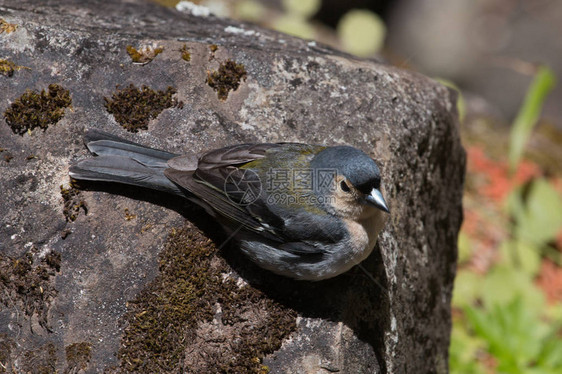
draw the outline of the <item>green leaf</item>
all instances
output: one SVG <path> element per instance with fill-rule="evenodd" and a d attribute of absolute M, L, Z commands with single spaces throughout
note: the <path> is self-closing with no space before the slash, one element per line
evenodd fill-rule
<path fill-rule="evenodd" d="M 553 333 L 544 343 L 543 348 L 540 354 L 537 358 L 537 366 L 552 368 L 562 369 L 562 340 Z"/>
<path fill-rule="evenodd" d="M 556 78 L 552 70 L 544 66 L 540 66 L 531 85 L 527 92 L 526 96 L 517 116 L 512 126 L 510 143 L 509 156 L 510 167 L 513 172 L 516 169 L 523 152 L 526 143 L 533 129 L 539 118 L 542 107 L 546 97 L 556 84 Z"/>
<path fill-rule="evenodd" d="M 536 276 L 540 270 L 541 262 L 541 253 L 540 248 L 526 241 L 520 240 L 506 240 L 500 244 L 500 252 L 502 256 L 502 263 L 510 267 L 522 270 L 532 277 Z"/>
<path fill-rule="evenodd" d="M 540 319 L 539 315 L 529 308 L 522 298 L 517 297 L 509 303 L 504 305 L 497 304 L 488 310 L 467 307 L 465 311 L 467 318 L 477 335 L 483 338 L 487 343 L 489 352 L 498 359 L 497 371 L 509 373 L 527 373 L 529 369 L 535 365 L 537 359 L 545 349 L 545 342 L 551 337 L 552 329 Z"/>
<path fill-rule="evenodd" d="M 533 181 L 529 187 L 525 200 L 523 200 L 523 189 L 519 188 L 512 193 L 508 200 L 509 211 L 515 219 L 516 223 L 515 230 L 516 236 L 534 244 L 539 247 L 543 246 L 550 241 L 554 239 L 562 227 L 562 198 L 556 190 L 545 179 L 541 178 Z"/>
<path fill-rule="evenodd" d="M 523 301 L 534 313 L 538 313 L 544 309 L 545 305 L 545 299 L 543 293 L 534 284 L 529 274 L 519 271 L 512 267 L 504 266 L 496 266 L 487 274 L 482 284 L 481 298 L 483 303 L 486 308 L 491 308 L 497 305 L 504 306 L 512 302 L 515 298 L 520 297 Z"/>
<path fill-rule="evenodd" d="M 467 325 L 474 333 L 476 337 L 482 339 L 488 352 L 496 359 L 496 373 L 514 373 L 553 374 L 562 372 L 562 339 L 559 334 L 562 323 L 562 310 L 560 305 L 549 313 L 542 292 L 534 286 L 528 274 L 517 272 L 514 268 L 499 266 L 492 269 L 486 277 L 483 287 L 484 303 L 480 308 L 467 305 L 463 308 Z M 458 344 L 464 344 L 466 349 L 471 354 L 470 341 L 461 331 L 457 333 L 457 340 L 455 350 L 460 350 Z M 459 366 L 468 359 L 465 355 L 452 349 L 451 357 Z M 454 329 L 463 329 L 462 325 L 454 324 Z M 548 313 L 551 318 L 544 318 Z"/>

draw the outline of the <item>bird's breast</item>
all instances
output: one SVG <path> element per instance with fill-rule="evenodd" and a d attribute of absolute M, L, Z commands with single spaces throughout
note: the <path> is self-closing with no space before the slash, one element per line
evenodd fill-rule
<path fill-rule="evenodd" d="M 349 241 L 351 246 L 353 261 L 357 261 L 357 263 L 367 258 L 372 251 L 376 243 L 378 235 L 384 226 L 385 220 L 383 215 L 377 211 L 372 214 L 358 220 L 353 220 L 349 219 L 345 221 L 350 237 Z"/>

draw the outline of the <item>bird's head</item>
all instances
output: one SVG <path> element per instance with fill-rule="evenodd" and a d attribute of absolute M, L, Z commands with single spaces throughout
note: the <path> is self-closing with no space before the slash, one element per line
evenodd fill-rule
<path fill-rule="evenodd" d="M 312 159 L 311 166 L 316 169 L 333 170 L 335 176 L 329 188 L 323 188 L 318 192 L 329 197 L 328 204 L 336 214 L 343 217 L 358 218 L 366 214 L 372 214 L 374 208 L 389 213 L 389 208 L 381 192 L 381 180 L 380 171 L 375 161 L 362 151 L 350 146 L 336 146 L 325 148 Z"/>

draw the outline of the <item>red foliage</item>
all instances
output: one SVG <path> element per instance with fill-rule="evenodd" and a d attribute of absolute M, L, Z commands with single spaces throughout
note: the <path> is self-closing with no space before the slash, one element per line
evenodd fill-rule
<path fill-rule="evenodd" d="M 477 146 L 472 146 L 467 149 L 468 161 L 468 169 L 469 173 L 479 174 L 485 179 L 479 188 L 479 192 L 484 196 L 489 198 L 498 203 L 501 203 L 513 189 L 525 183 L 531 179 L 541 174 L 540 168 L 536 164 L 529 161 L 521 161 L 513 174 L 510 173 L 507 161 L 503 160 L 497 161 L 491 159 L 485 154 L 483 149 Z"/>

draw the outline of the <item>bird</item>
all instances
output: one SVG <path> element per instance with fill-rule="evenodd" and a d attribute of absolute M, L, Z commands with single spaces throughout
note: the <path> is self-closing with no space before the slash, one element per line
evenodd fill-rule
<path fill-rule="evenodd" d="M 327 146 L 298 143 L 258 143 L 236 144 L 198 154 L 193 152 L 177 154 L 144 146 L 98 130 L 90 129 L 84 134 L 84 143 L 93 156 L 73 163 L 68 170 L 71 180 L 111 182 L 152 189 L 182 197 L 202 207 L 238 245 L 242 253 L 260 267 L 280 275 L 298 280 L 319 281 L 340 275 L 366 259 L 373 250 L 379 234 L 384 227 L 390 211 L 381 191 L 381 174 L 377 163 L 363 151 L 348 145 Z"/>

